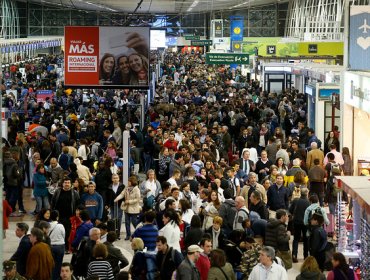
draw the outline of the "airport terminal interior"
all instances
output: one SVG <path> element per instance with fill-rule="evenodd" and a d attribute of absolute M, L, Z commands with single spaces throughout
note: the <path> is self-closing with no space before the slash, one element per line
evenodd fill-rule
<path fill-rule="evenodd" d="M 0 0 L 0 36 L 1 144 L 0 171 L 3 206 L 1 210 L 0 266 L 5 280 L 56 280 L 91 279 L 262 280 L 289 279 L 370 280 L 370 150 L 367 146 L 370 134 L 370 0 Z"/>

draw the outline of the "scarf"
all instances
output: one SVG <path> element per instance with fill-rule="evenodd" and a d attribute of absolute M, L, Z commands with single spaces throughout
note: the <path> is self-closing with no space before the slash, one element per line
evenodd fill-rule
<path fill-rule="evenodd" d="M 212 244 L 213 249 L 217 249 L 219 245 L 218 239 L 220 232 L 221 229 L 220 228 L 217 232 L 212 226 L 212 232 L 213 236 L 212 241 L 213 241 Z"/>

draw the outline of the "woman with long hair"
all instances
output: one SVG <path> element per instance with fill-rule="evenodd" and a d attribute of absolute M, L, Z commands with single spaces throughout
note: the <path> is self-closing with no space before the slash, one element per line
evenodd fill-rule
<path fill-rule="evenodd" d="M 349 148 L 347 147 L 343 147 L 342 150 L 342 155 L 344 162 L 343 166 L 342 164 L 342 169 L 345 176 L 352 176 L 353 174 L 353 164 L 352 159 L 350 155 Z"/>
<path fill-rule="evenodd" d="M 34 213 L 35 214 L 39 213 L 42 208 L 49 209 L 49 199 L 46 178 L 45 173 L 46 175 L 44 164 L 39 164 L 36 169 L 36 172 L 33 177 L 34 187 L 33 193 L 36 200 L 36 209 Z"/>
<path fill-rule="evenodd" d="M 214 217 L 219 215 L 219 210 L 221 206 L 221 202 L 219 201 L 218 192 L 215 190 L 213 190 L 209 193 L 208 198 L 208 203 L 206 207 L 203 210 L 204 219 L 202 228 L 205 230 L 212 226 L 213 224 L 213 219 Z"/>
<path fill-rule="evenodd" d="M 201 227 L 201 220 L 199 216 L 194 214 L 190 222 L 190 227 L 189 231 L 185 234 L 185 238 L 184 240 L 185 244 L 185 248 L 187 248 L 192 245 L 198 245 L 201 240 L 204 234 L 204 232 Z"/>
<path fill-rule="evenodd" d="M 296 277 L 296 280 L 313 280 L 311 279 L 320 280 L 325 280 L 326 278 L 324 274 L 321 271 L 316 260 L 313 256 L 308 256 L 304 261 L 302 265 L 300 270 L 300 274 Z"/>
<path fill-rule="evenodd" d="M 336 149 L 339 153 L 339 139 L 336 137 L 334 132 L 332 131 L 330 131 L 327 135 L 327 136 L 324 142 L 324 152 L 325 156 L 329 151 L 330 153 L 330 145 L 335 143 Z"/>
<path fill-rule="evenodd" d="M 236 280 L 236 277 L 231 264 L 227 262 L 226 261 L 226 256 L 225 252 L 221 249 L 215 249 L 211 251 L 210 256 L 210 261 L 211 267 L 208 273 L 208 280 L 226 279 L 231 280 Z"/>
<path fill-rule="evenodd" d="M 84 180 L 80 178 L 76 178 L 73 182 L 73 188 L 79 193 L 80 197 L 86 192 L 87 192 L 87 186 L 85 185 Z"/>
<path fill-rule="evenodd" d="M 182 221 L 187 222 L 185 223 L 190 224 L 191 220 L 194 215 L 194 211 L 191 208 L 191 206 L 188 200 L 183 198 L 179 200 L 179 207 L 181 211 L 182 215 Z"/>
<path fill-rule="evenodd" d="M 42 208 L 38 214 L 37 213 L 36 219 L 34 223 L 34 227 L 39 227 L 39 225 L 41 221 L 45 221 L 49 223 L 51 221 L 50 218 L 50 209 Z"/>
<path fill-rule="evenodd" d="M 141 211 L 141 207 L 140 205 L 141 199 L 140 190 L 138 186 L 138 182 L 136 176 L 131 176 L 128 180 L 128 186 L 122 191 L 120 195 L 119 194 L 113 202 L 117 202 L 123 198 L 125 198 L 121 205 L 121 209 L 125 212 L 125 218 L 126 236 L 125 240 L 129 240 L 131 236 L 131 222 L 135 229 L 139 222 L 139 215 Z"/>
<path fill-rule="evenodd" d="M 146 85 L 148 82 L 148 75 L 147 77 L 149 65 L 148 60 L 146 57 L 140 54 L 136 53 L 135 53 L 133 54 L 132 54 L 128 57 L 130 69 L 131 70 L 130 85 Z"/>
<path fill-rule="evenodd" d="M 181 252 L 180 243 L 180 227 L 179 229 L 180 220 L 178 215 L 175 210 L 171 209 L 168 209 L 163 215 L 163 219 L 162 219 L 165 226 L 161 229 L 159 231 L 159 235 L 162 236 L 166 237 L 168 246 Z"/>
<path fill-rule="evenodd" d="M 345 258 L 343 254 L 339 252 L 337 252 L 333 254 L 332 262 L 333 268 L 327 275 L 327 280 L 358 280 L 357 276 L 347 263 Z"/>
<path fill-rule="evenodd" d="M 278 170 L 278 173 L 280 173 L 284 175 L 284 177 L 287 171 L 288 171 L 288 167 L 285 165 L 284 160 L 282 157 L 278 157 L 276 160 L 275 164 Z"/>
<path fill-rule="evenodd" d="M 113 55 L 108 53 L 105 53 L 100 62 L 99 71 L 99 82 L 101 85 L 108 84 L 112 84 L 112 80 L 115 69 L 115 60 Z"/>

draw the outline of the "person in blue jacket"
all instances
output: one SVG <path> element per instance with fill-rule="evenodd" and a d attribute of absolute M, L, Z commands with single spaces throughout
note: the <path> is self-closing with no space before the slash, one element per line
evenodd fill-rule
<path fill-rule="evenodd" d="M 89 237 L 89 232 L 92 227 L 93 229 L 93 223 L 91 222 L 89 214 L 87 210 L 82 210 L 79 215 L 80 215 L 81 220 L 83 221 L 81 225 L 77 227 L 76 234 L 76 235 L 71 245 L 72 245 L 72 247 L 77 249 L 83 237 Z"/>
<path fill-rule="evenodd" d="M 85 206 L 90 216 L 91 221 L 95 224 L 99 224 L 102 219 L 103 213 L 103 206 L 104 208 L 103 200 L 101 195 L 95 191 L 96 187 L 95 183 L 91 181 L 90 181 L 88 185 L 88 192 L 84 194 L 83 195 L 81 201 Z"/>
<path fill-rule="evenodd" d="M 36 172 L 33 177 L 34 187 L 33 193 L 36 201 L 36 209 L 34 213 L 35 214 L 36 214 L 43 208 L 48 209 L 50 208 L 49 203 L 48 191 L 45 173 L 45 168 L 43 164 L 39 164 L 36 169 Z"/>

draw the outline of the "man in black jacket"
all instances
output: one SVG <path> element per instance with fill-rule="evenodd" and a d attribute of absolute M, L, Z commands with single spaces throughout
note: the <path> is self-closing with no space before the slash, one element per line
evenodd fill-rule
<path fill-rule="evenodd" d="M 301 198 L 293 200 L 289 209 L 289 212 L 292 213 L 293 217 L 294 237 L 292 254 L 293 262 L 298 263 L 297 255 L 298 251 L 298 244 L 303 234 L 303 244 L 304 258 L 308 257 L 308 247 L 307 228 L 304 224 L 304 215 L 307 208 L 309 207 L 310 203 L 307 197 L 308 195 L 308 188 L 301 188 Z"/>
<path fill-rule="evenodd" d="M 21 222 L 16 224 L 16 230 L 15 232 L 17 237 L 20 238 L 20 242 L 18 247 L 16 251 L 10 259 L 10 260 L 15 261 L 16 261 L 16 265 L 17 271 L 21 276 L 25 275 L 26 271 L 26 266 L 28 254 L 32 246 L 32 243 L 31 243 L 28 235 L 27 234 L 29 227 L 26 223 Z"/>
<path fill-rule="evenodd" d="M 265 203 L 262 200 L 261 194 L 258 190 L 254 190 L 251 195 L 250 198 L 251 203 L 249 208 L 250 212 L 254 211 L 254 212 L 258 213 L 261 219 L 263 219 L 267 220 L 269 216 L 269 213 Z"/>
<path fill-rule="evenodd" d="M 112 244 L 116 241 L 117 237 L 116 233 L 114 231 L 110 231 L 107 235 L 107 240 L 104 244 L 107 246 L 108 254 L 107 261 L 111 264 L 114 276 L 115 275 L 117 275 L 122 268 L 126 267 L 129 263 L 126 257 L 122 254 L 121 250 Z"/>
<path fill-rule="evenodd" d="M 266 229 L 265 238 L 265 246 L 271 246 L 277 251 L 277 255 L 281 258 L 284 263 L 286 269 L 292 268 L 292 258 L 289 246 L 289 242 L 291 234 L 290 231 L 287 231 L 287 225 L 289 218 L 287 213 L 285 209 L 280 209 L 276 211 L 276 219 L 273 218 L 268 221 Z"/>
<path fill-rule="evenodd" d="M 167 243 L 167 239 L 163 236 L 158 236 L 156 241 L 157 251 L 156 262 L 158 270 L 160 273 L 160 279 L 165 280 L 170 280 L 172 277 L 173 272 L 176 270 L 181 263 L 183 259 L 183 257 L 181 253 L 171 247 L 169 247 Z"/>

